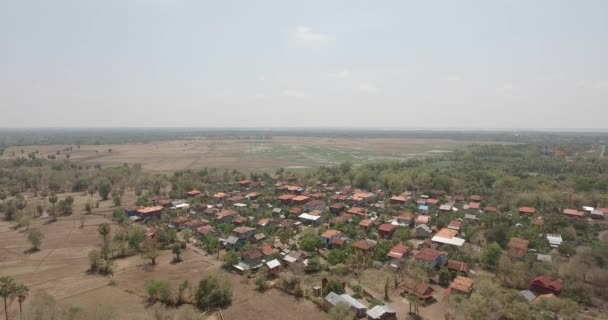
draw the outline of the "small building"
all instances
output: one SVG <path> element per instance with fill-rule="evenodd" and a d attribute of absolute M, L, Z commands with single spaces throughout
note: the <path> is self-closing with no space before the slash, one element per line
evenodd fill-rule
<path fill-rule="evenodd" d="M 426 205 L 430 207 L 435 207 L 439 204 L 439 200 L 438 199 L 430 198 L 426 200 Z"/>
<path fill-rule="evenodd" d="M 533 215 L 536 214 L 536 208 L 530 207 L 520 207 L 519 209 L 518 207 L 518 212 L 521 214 Z"/>
<path fill-rule="evenodd" d="M 303 205 L 307 203 L 310 199 L 308 196 L 300 195 L 293 197 L 291 200 L 294 205 Z"/>
<path fill-rule="evenodd" d="M 305 209 L 309 211 L 311 211 L 318 210 L 322 212 L 326 210 L 327 208 L 327 203 L 324 201 L 315 199 L 315 200 L 308 201 L 304 206 Z"/>
<path fill-rule="evenodd" d="M 452 206 L 453 208 L 452 204 L 442 204 L 441 206 L 440 204 L 439 210 L 443 212 L 451 212 L 452 210 Z"/>
<path fill-rule="evenodd" d="M 359 225 L 359 228 L 367 232 L 368 231 L 370 230 L 373 225 L 373 221 L 369 219 L 364 219 L 360 221 L 358 225 Z"/>
<path fill-rule="evenodd" d="M 470 202 L 468 206 L 468 209 L 471 210 L 480 210 L 480 203 L 478 202 Z"/>
<path fill-rule="evenodd" d="M 467 277 L 461 276 L 457 276 L 451 283 L 449 287 L 450 292 L 458 292 L 466 294 L 470 294 L 472 292 L 474 283 L 473 279 Z"/>
<path fill-rule="evenodd" d="M 371 309 L 367 311 L 367 319 L 370 320 L 397 320 L 397 316 L 396 312 L 391 306 L 387 305 L 377 305 Z"/>
<path fill-rule="evenodd" d="M 592 210 L 590 214 L 591 218 L 597 220 L 605 220 L 605 217 L 604 212 L 598 209 L 594 209 L 596 210 Z"/>
<path fill-rule="evenodd" d="M 280 196 L 276 199 L 280 200 L 282 204 L 290 204 L 295 196 L 291 194 L 284 194 Z"/>
<path fill-rule="evenodd" d="M 425 214 L 429 213 L 429 206 L 425 204 L 420 204 L 418 207 L 418 212 Z"/>
<path fill-rule="evenodd" d="M 538 276 L 531 281 L 530 287 L 530 291 L 531 291 L 538 295 L 549 294 L 553 294 L 557 296 L 560 294 L 564 286 L 562 280 L 554 280 L 546 276 Z"/>
<path fill-rule="evenodd" d="M 430 225 L 429 224 L 431 217 L 426 215 L 419 215 L 416 217 L 415 224 L 416 226 L 424 224 L 426 225 Z"/>
<path fill-rule="evenodd" d="M 287 212 L 291 215 L 299 216 L 300 215 L 305 212 L 304 211 L 303 208 L 297 207 L 293 207 Z"/>
<path fill-rule="evenodd" d="M 228 199 L 228 194 L 227 194 L 223 192 L 219 192 L 215 194 L 214 195 L 213 197 L 215 202 L 223 202 L 227 197 Z"/>
<path fill-rule="evenodd" d="M 361 239 L 363 240 L 358 240 L 353 243 L 352 246 L 353 249 L 358 250 L 364 253 L 367 253 L 373 251 L 377 245 L 377 242 L 373 240 L 369 239 Z"/>
<path fill-rule="evenodd" d="M 392 223 L 393 224 L 400 226 L 412 227 L 414 224 L 416 217 L 415 215 L 410 212 L 405 212 L 395 218 Z"/>
<path fill-rule="evenodd" d="M 416 226 L 414 230 L 415 236 L 417 238 L 427 238 L 432 234 L 432 230 L 425 224 L 421 224 L 421 225 Z"/>
<path fill-rule="evenodd" d="M 567 216 L 571 218 L 582 218 L 586 215 L 585 214 L 583 211 L 579 211 L 575 209 L 564 209 L 562 213 Z"/>
<path fill-rule="evenodd" d="M 334 307 L 339 304 L 343 303 L 349 306 L 351 310 L 355 313 L 356 318 L 360 318 L 366 315 L 367 307 L 357 300 L 351 296 L 347 294 L 343 294 L 339 295 L 331 291 L 325 298 L 325 300 L 329 307 Z"/>
<path fill-rule="evenodd" d="M 196 230 L 197 233 L 202 236 L 206 236 L 212 234 L 216 233 L 215 232 L 214 228 L 210 225 L 206 225 L 198 228 Z"/>
<path fill-rule="evenodd" d="M 416 262 L 420 265 L 431 268 L 434 268 L 439 266 L 443 266 L 447 261 L 447 252 L 441 252 L 431 248 L 422 248 L 415 256 Z"/>
<path fill-rule="evenodd" d="M 298 218 L 299 220 L 308 225 L 319 225 L 324 222 L 323 221 L 322 216 L 312 215 L 308 213 L 303 213 L 298 216 Z"/>
<path fill-rule="evenodd" d="M 404 262 L 406 257 L 411 251 L 412 250 L 408 247 L 400 244 L 398 244 L 391 249 L 387 255 L 387 257 L 391 259 L 390 262 L 390 266 L 394 268 L 397 268 L 401 266 Z"/>
<path fill-rule="evenodd" d="M 322 242 L 325 247 L 328 248 L 332 246 L 332 242 L 334 239 L 341 238 L 342 236 L 342 232 L 337 230 L 329 229 L 322 234 L 320 236 Z"/>
<path fill-rule="evenodd" d="M 255 228 L 240 226 L 241 227 L 237 227 L 232 231 L 232 235 L 236 236 L 239 240 L 249 241 L 249 240 L 253 239 L 253 238 L 255 234 Z"/>
<path fill-rule="evenodd" d="M 447 268 L 448 270 L 463 274 L 468 274 L 470 267 L 467 263 L 461 261 L 453 260 L 449 260 L 447 264 Z"/>
<path fill-rule="evenodd" d="M 349 214 L 359 216 L 359 217 L 364 218 L 366 217 L 366 212 L 365 208 L 359 207 L 352 207 L 347 210 L 348 215 Z"/>
<path fill-rule="evenodd" d="M 460 247 L 461 246 L 465 243 L 465 239 L 457 237 L 458 231 L 452 229 L 444 228 L 443 227 L 431 240 L 434 242 L 445 244 L 452 245 Z"/>
<path fill-rule="evenodd" d="M 274 275 L 274 276 L 278 275 L 281 271 L 281 267 L 282 267 L 281 263 L 276 259 L 274 259 L 265 263 L 268 268 L 268 274 Z"/>
<path fill-rule="evenodd" d="M 404 293 L 413 294 L 417 296 L 421 300 L 424 305 L 429 304 L 435 300 L 434 296 L 435 290 L 426 284 L 424 283 L 418 283 L 412 279 L 407 279 L 402 286 L 404 290 Z"/>
<path fill-rule="evenodd" d="M 163 206 L 155 206 L 151 207 L 142 207 L 137 210 L 137 213 L 139 217 L 143 220 L 144 219 L 156 218 L 160 218 L 161 215 L 164 208 Z"/>
<path fill-rule="evenodd" d="M 448 224 L 447 228 L 459 232 L 462 226 L 462 221 L 458 220 L 453 220 Z"/>
<path fill-rule="evenodd" d="M 507 254 L 512 257 L 520 257 L 518 258 L 524 257 L 527 253 L 528 251 L 529 241 L 524 239 L 513 237 L 515 238 L 511 238 L 507 246 Z"/>
<path fill-rule="evenodd" d="M 337 202 L 339 203 L 334 203 L 329 206 L 329 209 L 332 214 L 338 214 L 344 210 L 346 208 L 346 204 L 345 204 L 341 202 Z"/>
<path fill-rule="evenodd" d="M 251 186 L 252 182 L 251 180 L 245 179 L 247 180 L 242 180 L 238 182 L 239 186 L 245 188 L 247 188 Z"/>
<path fill-rule="evenodd" d="M 242 256 L 242 262 L 248 266 L 252 269 L 256 269 L 262 266 L 262 252 L 254 249 L 255 250 L 250 250 L 246 252 L 242 253 L 241 258 Z"/>
<path fill-rule="evenodd" d="M 407 202 L 407 198 L 403 196 L 394 196 L 389 199 L 390 204 L 398 205 L 402 205 L 406 203 Z"/>
<path fill-rule="evenodd" d="M 381 237 L 385 239 L 391 239 L 393 235 L 397 228 L 397 227 L 389 223 L 379 225 L 378 232 L 380 236 Z"/>
<path fill-rule="evenodd" d="M 195 197 L 200 195 L 203 193 L 200 191 L 195 189 L 187 192 L 186 193 L 187 197 Z"/>
<path fill-rule="evenodd" d="M 279 250 L 270 246 L 271 245 L 264 245 L 261 250 L 265 259 L 268 259 L 277 256 L 279 252 Z"/>
<path fill-rule="evenodd" d="M 231 223 L 237 216 L 238 214 L 239 213 L 233 210 L 223 210 L 215 214 L 216 221 L 217 220 L 222 223 Z"/>
<path fill-rule="evenodd" d="M 245 197 L 247 199 L 251 201 L 253 201 L 257 200 L 260 194 L 256 192 L 250 192 L 252 193 L 248 193 Z"/>
<path fill-rule="evenodd" d="M 498 212 L 498 209 L 495 207 L 486 207 L 482 210 L 486 213 L 494 214 Z"/>
<path fill-rule="evenodd" d="M 563 242 L 562 236 L 559 234 L 546 234 L 546 237 L 548 241 L 551 248 L 556 248 L 560 246 Z"/>
<path fill-rule="evenodd" d="M 479 203 L 479 202 L 483 201 L 483 197 L 479 195 L 471 195 L 469 198 L 469 199 L 471 202 L 475 202 Z"/>

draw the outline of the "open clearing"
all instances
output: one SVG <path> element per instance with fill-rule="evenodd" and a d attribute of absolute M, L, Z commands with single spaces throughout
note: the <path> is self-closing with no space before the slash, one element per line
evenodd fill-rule
<path fill-rule="evenodd" d="M 149 266 L 149 261 L 137 256 L 114 260 L 114 275 L 110 277 L 87 274 L 88 264 L 88 252 L 101 244 L 97 226 L 102 223 L 112 223 L 103 216 L 109 209 L 110 201 L 105 201 L 90 215 L 86 215 L 85 226 L 80 228 L 80 213 L 76 212 L 72 216 L 59 218 L 57 222 L 48 224 L 39 220 L 32 223 L 44 233 L 44 240 L 39 252 L 27 253 L 30 246 L 25 232 L 14 230 L 11 223 L 0 220 L 0 274 L 13 276 L 18 282 L 26 284 L 31 290 L 30 297 L 25 301 L 24 310 L 28 308 L 36 291 L 45 290 L 64 306 L 76 306 L 83 309 L 92 310 L 99 307 L 101 300 L 118 319 L 150 319 L 155 306 L 148 304 L 144 284 L 149 279 L 169 280 L 175 287 L 184 280 L 189 280 L 192 285 L 196 286 L 202 277 L 212 274 L 219 274 L 232 284 L 233 292 L 233 305 L 223 311 L 226 320 L 235 319 L 285 319 L 294 320 L 317 319 L 328 319 L 327 314 L 323 312 L 311 302 L 304 299 L 299 300 L 275 290 L 260 293 L 254 290 L 253 284 L 242 284 L 242 276 L 225 272 L 215 258 L 202 254 L 190 248 L 182 254 L 183 262 L 175 264 L 171 263 L 173 255 L 170 251 L 162 251 L 155 267 Z M 18 319 L 18 305 L 14 300 L 8 308 L 12 319 Z M 78 202 L 86 200 L 86 196 L 72 194 Z M 4 317 L 4 311 L 0 309 L 0 317 Z M 213 315 L 208 319 L 214 319 Z"/>
<path fill-rule="evenodd" d="M 236 169 L 245 171 L 256 170 L 273 170 L 280 167 L 291 168 L 302 168 L 336 164 L 348 161 L 355 163 L 362 163 L 381 160 L 403 160 L 409 158 L 451 151 L 458 147 L 473 143 L 473 141 L 436 139 L 386 138 L 331 138 L 309 137 L 280 137 L 269 139 L 234 139 L 228 140 L 206 139 L 166 141 L 138 144 L 94 145 L 72 146 L 72 151 L 62 151 L 67 146 L 59 145 L 49 145 L 14 147 L 7 149 L 2 158 L 11 158 L 13 151 L 16 156 L 21 155 L 21 149 L 26 154 L 37 150 L 45 157 L 60 151 L 59 159 L 64 158 L 66 153 L 70 154 L 71 160 L 87 164 L 118 165 L 140 163 L 146 169 L 161 172 L 168 172 L 185 169 L 216 168 Z"/>

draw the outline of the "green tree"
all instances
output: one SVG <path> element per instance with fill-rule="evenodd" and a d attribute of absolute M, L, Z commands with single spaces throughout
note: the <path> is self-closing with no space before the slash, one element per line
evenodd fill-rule
<path fill-rule="evenodd" d="M 27 206 L 27 202 L 23 196 L 24 195 L 18 195 L 16 199 L 16 203 L 15 205 L 18 210 L 19 210 L 21 215 L 23 215 L 23 211 Z"/>
<path fill-rule="evenodd" d="M 152 238 L 149 238 L 144 241 L 143 252 L 144 257 L 151 260 L 152 265 L 156 265 L 156 259 L 159 255 L 158 246 L 158 244 L 156 240 Z"/>
<path fill-rule="evenodd" d="M 29 294 L 29 289 L 27 286 L 23 285 L 17 285 L 15 292 L 19 306 L 20 318 L 22 318 L 22 304 L 27 298 Z"/>
<path fill-rule="evenodd" d="M 230 251 L 226 253 L 223 258 L 223 267 L 227 269 L 229 269 L 233 267 L 231 266 L 238 264 L 239 260 L 239 258 L 238 254 L 232 251 Z"/>
<path fill-rule="evenodd" d="M 483 251 L 482 256 L 482 261 L 493 270 L 497 267 L 499 259 L 502 253 L 502 249 L 501 248 L 498 244 L 494 242 L 486 246 Z"/>
<path fill-rule="evenodd" d="M 89 202 L 88 201 L 85 205 L 85 210 L 87 214 L 91 214 L 92 212 L 93 207 L 91 203 Z"/>
<path fill-rule="evenodd" d="M 57 217 L 56 219 L 55 202 L 56 204 L 58 200 L 58 196 L 54 193 L 51 193 L 49 197 L 49 201 L 52 205 L 51 214 L 51 219 L 52 221 L 56 221 Z"/>
<path fill-rule="evenodd" d="M 348 304 L 344 302 L 340 302 L 330 310 L 329 315 L 331 320 L 351 320 L 355 318 L 355 313 L 351 310 L 349 305 Z"/>
<path fill-rule="evenodd" d="M 318 257 L 314 257 L 309 259 L 308 258 L 308 262 L 304 269 L 306 273 L 312 274 L 317 273 L 321 270 L 321 266 L 320 261 Z"/>
<path fill-rule="evenodd" d="M 12 277 L 4 276 L 0 278 L 0 297 L 2 297 L 4 301 L 5 318 L 8 320 L 8 306 L 7 308 L 8 301 L 14 299 L 17 292 L 16 292 L 18 285 Z"/>
<path fill-rule="evenodd" d="M 33 227 L 35 228 L 30 228 L 28 231 L 28 240 L 31 244 L 33 250 L 38 250 L 42 242 L 44 236 L 42 232 L 37 228 Z"/>
<path fill-rule="evenodd" d="M 109 195 L 111 191 L 111 186 L 109 182 L 107 181 L 102 181 L 98 186 L 98 190 L 99 194 L 102 199 L 103 200 L 107 200 Z"/>
<path fill-rule="evenodd" d="M 98 230 L 99 233 L 102 237 L 105 243 L 106 239 L 107 241 L 107 236 L 108 236 L 111 230 L 111 228 L 109 224 L 107 223 L 101 223 L 103 224 L 99 225 Z"/>
<path fill-rule="evenodd" d="M 228 283 L 224 281 L 220 281 L 216 276 L 210 276 L 203 279 L 199 282 L 199 286 L 196 293 L 196 302 L 199 307 L 203 309 L 220 308 L 230 305 L 232 301 L 232 291 Z"/>
<path fill-rule="evenodd" d="M 175 254 L 175 256 L 174 261 L 178 262 L 181 261 L 180 255 L 182 252 L 182 248 L 180 243 L 176 243 L 172 245 L 171 249 L 173 254 Z"/>
<path fill-rule="evenodd" d="M 439 280 L 439 284 L 443 286 L 448 286 L 451 280 L 451 275 L 448 269 L 444 267 L 442 268 L 441 268 L 438 274 Z"/>

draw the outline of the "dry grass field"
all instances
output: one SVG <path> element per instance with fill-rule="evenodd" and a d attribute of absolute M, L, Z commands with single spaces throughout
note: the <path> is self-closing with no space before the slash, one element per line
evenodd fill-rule
<path fill-rule="evenodd" d="M 58 195 L 62 198 L 68 195 L 75 196 L 75 213 L 67 217 L 60 217 L 56 223 L 48 223 L 44 220 L 37 219 L 31 224 L 43 232 L 44 238 L 41 248 L 36 252 L 29 252 L 30 247 L 26 232 L 14 229 L 14 223 L 0 221 L 0 274 L 14 277 L 18 282 L 26 284 L 31 290 L 30 296 L 23 307 L 27 310 L 31 298 L 37 291 L 44 290 L 54 297 L 60 304 L 66 307 L 76 306 L 84 310 L 95 310 L 102 300 L 104 307 L 119 319 L 150 319 L 156 306 L 149 304 L 146 298 L 145 283 L 148 279 L 157 279 L 168 280 L 176 286 L 183 280 L 188 280 L 194 285 L 206 275 L 219 274 L 233 285 L 233 305 L 223 311 L 226 320 L 235 319 L 289 319 L 293 320 L 318 319 L 326 319 L 327 315 L 310 302 L 304 299 L 300 301 L 273 289 L 262 294 L 254 290 L 254 284 L 242 284 L 243 277 L 223 271 L 218 260 L 189 247 L 182 255 L 184 261 L 180 263 L 171 263 L 173 255 L 170 251 L 162 251 L 155 267 L 150 266 L 149 261 L 137 256 L 114 260 L 114 274 L 110 277 L 88 274 L 88 252 L 94 248 L 98 248 L 101 242 L 98 230 L 100 223 L 113 223 L 103 216 L 112 214 L 111 201 L 102 201 L 99 208 L 94 209 L 92 215 L 85 215 L 84 227 L 80 228 L 83 203 L 88 200 L 88 196 L 75 193 Z M 12 319 L 18 319 L 18 305 L 15 301 L 8 307 Z M 40 199 L 28 197 L 28 201 L 34 206 Z M 170 309 L 167 313 L 179 313 L 180 310 Z M 0 318 L 4 317 L 4 311 L 0 309 Z M 209 315 L 208 319 L 215 319 L 215 315 Z M 114 229 L 120 227 L 113 224 Z M 128 193 L 127 198 L 133 196 Z"/>
<path fill-rule="evenodd" d="M 297 168 L 337 164 L 348 160 L 354 163 L 361 163 L 380 160 L 401 160 L 414 157 L 450 151 L 461 146 L 472 143 L 472 141 L 435 139 L 377 138 L 331 138 L 309 137 L 274 137 L 268 140 L 220 140 L 208 139 L 164 141 L 141 144 L 93 145 L 72 146 L 72 151 L 62 151 L 67 146 L 59 145 L 49 145 L 14 147 L 7 149 L 2 158 L 10 158 L 13 152 L 17 156 L 21 155 L 21 149 L 26 154 L 37 150 L 44 156 L 61 151 L 57 158 L 62 159 L 68 152 L 72 161 L 90 164 L 115 165 L 140 163 L 146 169 L 159 172 L 168 172 L 185 169 L 196 169 L 204 167 L 234 169 L 246 171 L 273 170 L 280 167 Z"/>

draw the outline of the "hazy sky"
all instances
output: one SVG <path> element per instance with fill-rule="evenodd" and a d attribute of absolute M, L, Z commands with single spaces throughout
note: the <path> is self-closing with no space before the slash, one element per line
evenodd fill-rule
<path fill-rule="evenodd" d="M 309 1 L 97 0 L 0 0 L 0 127 L 292 127 L 489 128 L 608 128 L 608 1 L 505 0 L 453 1 Z"/>

